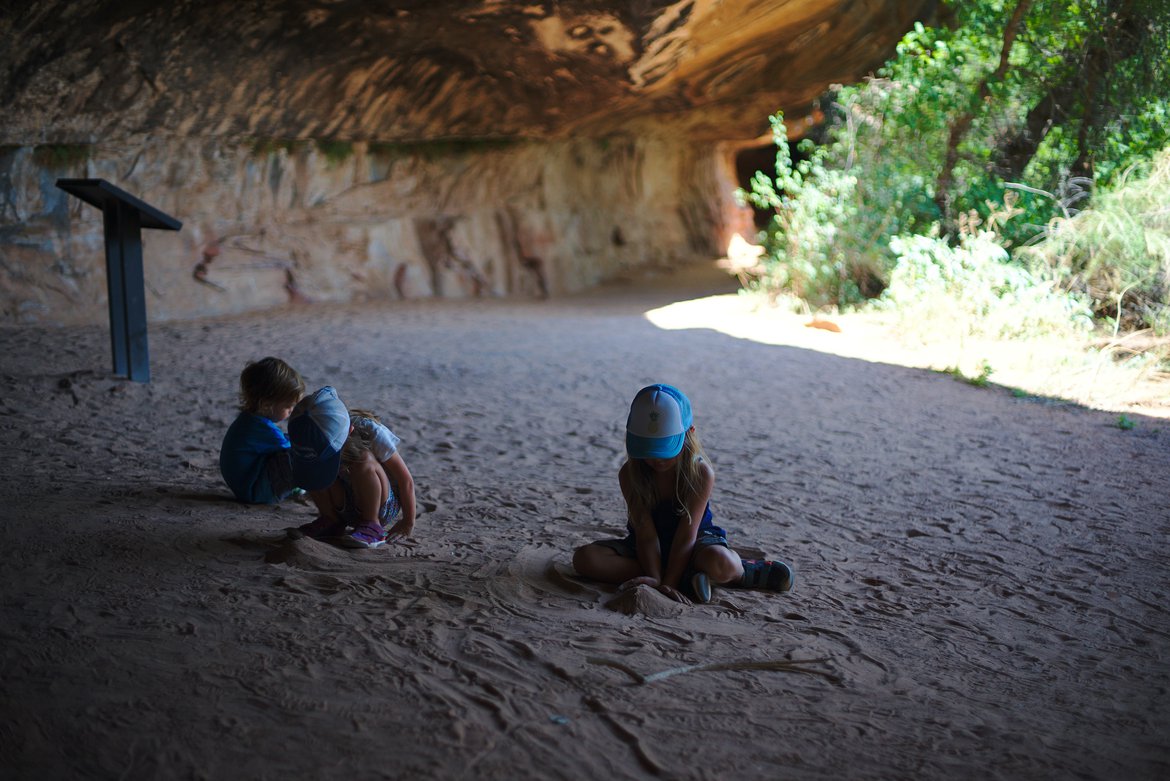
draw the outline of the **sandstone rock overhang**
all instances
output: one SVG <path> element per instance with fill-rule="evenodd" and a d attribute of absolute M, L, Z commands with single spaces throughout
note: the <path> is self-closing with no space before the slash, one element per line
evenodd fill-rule
<path fill-rule="evenodd" d="M 210 0 L 173 3 L 144 0 L 29 0 L 0 19 L 0 144 L 91 143 L 146 134 L 212 137 L 317 138 L 392 142 L 468 138 L 555 138 L 581 134 L 592 135 L 642 119 L 664 124 L 696 141 L 758 138 L 767 131 L 766 117 L 778 108 L 799 119 L 830 83 L 856 81 L 881 64 L 915 20 L 929 17 L 937 3 L 926 0 L 654 0 L 618 3 L 571 0 L 526 3 L 501 0 L 420 0 L 393 2 L 327 0 Z"/>
<path fill-rule="evenodd" d="M 151 237 L 145 271 L 150 320 L 210 316 L 313 303 L 494 296 L 549 297 L 579 291 L 604 281 L 715 258 L 754 236 L 751 213 L 735 197 L 749 146 L 767 165 L 770 114 L 783 109 L 792 136 L 808 129 L 814 103 L 830 84 L 861 79 L 890 55 L 906 30 L 935 12 L 933 0 L 673 0 L 509 2 L 505 0 L 25 0 L 0 12 L 0 322 L 96 323 L 107 315 L 99 213 L 80 209 L 53 183 L 60 178 L 104 178 L 182 220 L 183 231 Z"/>

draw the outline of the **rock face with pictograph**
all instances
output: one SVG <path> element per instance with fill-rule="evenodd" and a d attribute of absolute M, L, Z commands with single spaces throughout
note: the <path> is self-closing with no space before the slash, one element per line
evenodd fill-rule
<path fill-rule="evenodd" d="M 148 311 L 157 320 L 271 308 L 289 303 L 510 295 L 545 296 L 575 291 L 624 274 L 722 254 L 732 236 L 750 230 L 750 218 L 735 204 L 735 154 L 767 142 L 767 116 L 781 108 L 796 133 L 816 122 L 815 100 L 830 84 L 861 79 L 888 57 L 904 31 L 933 12 L 934 3 L 788 0 L 698 0 L 605 4 L 574 0 L 538 4 L 463 0 L 378 4 L 302 0 L 294 2 L 163 4 L 32 0 L 0 21 L 0 197 L 0 321 L 99 322 L 106 316 L 101 216 L 52 186 L 58 177 L 104 178 L 184 221 L 180 234 L 146 236 Z"/>

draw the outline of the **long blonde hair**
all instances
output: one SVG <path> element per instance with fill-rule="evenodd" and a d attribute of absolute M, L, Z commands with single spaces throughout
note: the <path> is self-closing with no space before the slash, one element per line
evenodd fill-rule
<path fill-rule="evenodd" d="M 374 431 L 372 427 L 358 424 L 363 418 L 380 424 L 380 419 L 372 412 L 358 408 L 351 408 L 349 412 L 352 429 L 342 449 L 341 455 L 343 463 L 351 463 L 362 460 L 364 452 L 372 449 Z"/>
<path fill-rule="evenodd" d="M 694 428 L 687 431 L 677 465 L 674 497 L 660 497 L 655 487 L 654 473 L 645 460 L 629 458 L 627 462 L 630 494 L 628 501 L 628 511 L 631 521 L 637 516 L 650 513 L 662 501 L 671 498 L 689 515 L 690 500 L 700 492 L 702 464 L 706 464 L 710 469 L 710 463 Z"/>

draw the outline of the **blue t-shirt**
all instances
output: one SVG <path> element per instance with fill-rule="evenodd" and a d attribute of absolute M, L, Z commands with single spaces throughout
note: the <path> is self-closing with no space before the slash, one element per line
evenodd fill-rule
<path fill-rule="evenodd" d="M 242 411 L 228 429 L 223 441 L 220 454 L 220 467 L 223 478 L 237 499 L 244 502 L 265 504 L 277 502 L 281 497 L 275 494 L 267 469 L 269 458 L 291 448 L 286 436 L 273 421 L 265 417 Z"/>

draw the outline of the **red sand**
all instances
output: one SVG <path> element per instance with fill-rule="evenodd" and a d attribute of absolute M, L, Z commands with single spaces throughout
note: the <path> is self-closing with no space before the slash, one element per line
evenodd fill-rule
<path fill-rule="evenodd" d="M 0 497 L 3 562 L 0 753 L 5 778 L 816 778 L 1164 778 L 1170 775 L 1170 616 L 1167 612 L 1170 422 L 1137 416 L 1135 430 L 1119 430 L 1114 414 L 1017 398 L 1004 390 L 975 388 L 940 374 L 733 338 L 708 330 L 660 330 L 642 315 L 673 292 L 632 290 L 543 303 L 489 302 L 300 309 L 250 317 L 151 326 L 153 383 L 141 386 L 109 377 L 106 329 L 3 329 L 0 433 L 8 461 Z M 231 501 L 217 473 L 217 446 L 233 414 L 236 377 L 246 361 L 271 353 L 289 360 L 312 386 L 334 384 L 345 401 L 378 411 L 401 437 L 422 508 L 413 545 L 347 552 L 311 540 L 285 541 L 280 529 L 312 518 L 307 506 L 245 507 Z M 575 545 L 621 532 L 623 513 L 616 481 L 626 404 L 641 384 L 668 381 L 688 391 L 717 475 L 713 510 L 735 543 L 792 560 L 799 575 L 790 595 L 718 589 L 713 604 L 680 610 L 648 593 L 611 603 L 613 589 L 576 579 L 568 562 Z"/>

